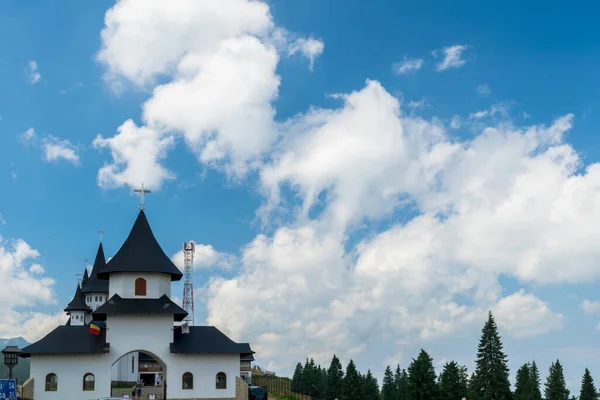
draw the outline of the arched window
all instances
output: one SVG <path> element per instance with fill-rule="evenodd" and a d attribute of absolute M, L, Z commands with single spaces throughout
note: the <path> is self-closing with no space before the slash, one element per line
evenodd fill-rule
<path fill-rule="evenodd" d="M 219 372 L 216 376 L 216 389 L 226 389 L 227 387 L 227 378 L 225 373 L 223 372 Z"/>
<path fill-rule="evenodd" d="M 95 377 L 94 375 L 90 373 L 86 373 L 83 377 L 83 390 L 86 391 L 94 391 L 95 389 Z"/>
<path fill-rule="evenodd" d="M 135 295 L 138 296 L 146 296 L 146 280 L 142 278 L 137 278 L 135 281 Z"/>
<path fill-rule="evenodd" d="M 190 390 L 193 389 L 193 375 L 189 372 L 187 372 L 183 374 L 182 379 L 182 389 L 186 390 Z"/>
<path fill-rule="evenodd" d="M 45 391 L 57 391 L 57 387 L 58 379 L 56 374 L 52 373 L 51 373 L 46 376 L 45 385 Z"/>

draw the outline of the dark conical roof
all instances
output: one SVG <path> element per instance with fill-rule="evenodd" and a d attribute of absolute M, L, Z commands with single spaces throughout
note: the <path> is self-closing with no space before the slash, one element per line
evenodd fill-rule
<path fill-rule="evenodd" d="M 87 269 L 87 265 L 86 268 L 85 268 L 81 284 L 82 289 L 83 288 L 87 282 L 89 278 L 88 270 Z"/>
<path fill-rule="evenodd" d="M 143 210 L 140 210 L 139 214 L 131 230 L 129 235 L 119 250 L 115 255 L 98 274 L 99 279 L 107 279 L 111 273 L 124 272 L 149 273 L 162 273 L 171 275 L 171 281 L 179 281 L 183 276 L 181 272 L 164 252 L 154 236 L 147 219 Z"/>
<path fill-rule="evenodd" d="M 78 283 L 77 285 L 76 291 L 72 300 L 64 310 L 66 312 L 77 311 L 81 311 L 92 312 L 91 308 L 85 303 L 85 298 Z"/>
<path fill-rule="evenodd" d="M 92 272 L 86 282 L 83 286 L 82 292 L 83 294 L 94 293 L 109 293 L 109 285 L 107 280 L 99 279 L 98 275 L 100 271 L 104 269 L 106 265 L 105 256 L 102 243 L 100 243 L 94 263 L 92 268 Z"/>

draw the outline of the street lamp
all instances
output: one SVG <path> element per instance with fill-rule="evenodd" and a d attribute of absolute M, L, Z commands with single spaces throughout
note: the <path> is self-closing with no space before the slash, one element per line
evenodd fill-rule
<path fill-rule="evenodd" d="M 9 379 L 12 379 L 12 368 L 18 364 L 18 356 L 22 351 L 16 346 L 7 346 L 2 352 L 4 356 L 4 365 L 8 368 L 9 372 Z"/>

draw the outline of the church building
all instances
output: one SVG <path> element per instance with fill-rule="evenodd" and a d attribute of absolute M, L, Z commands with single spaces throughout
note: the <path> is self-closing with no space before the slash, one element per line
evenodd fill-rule
<path fill-rule="evenodd" d="M 236 399 L 236 377 L 240 377 L 240 365 L 247 360 L 254 360 L 253 351 L 248 343 L 236 343 L 214 326 L 189 326 L 182 322 L 188 313 L 171 300 L 171 283 L 181 279 L 183 275 L 161 248 L 150 227 L 142 206 L 139 214 L 127 238 L 117 253 L 106 263 L 102 242 L 99 247 L 91 273 L 85 271 L 81 286 L 77 284 L 74 297 L 64 310 L 70 318 L 64 326 L 60 326 L 38 341 L 22 349 L 21 356 L 31 358 L 30 375 L 33 380 L 34 400 L 70 400 L 93 399 L 110 396 L 113 383 L 129 383 L 142 380 L 149 386 L 158 386 L 163 389 L 155 399 Z"/>

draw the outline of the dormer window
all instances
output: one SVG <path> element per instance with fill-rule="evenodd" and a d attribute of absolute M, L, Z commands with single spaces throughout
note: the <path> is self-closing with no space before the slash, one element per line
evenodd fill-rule
<path fill-rule="evenodd" d="M 135 281 L 135 295 L 138 296 L 146 296 L 146 280 L 143 278 L 137 278 Z"/>

